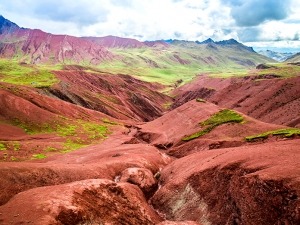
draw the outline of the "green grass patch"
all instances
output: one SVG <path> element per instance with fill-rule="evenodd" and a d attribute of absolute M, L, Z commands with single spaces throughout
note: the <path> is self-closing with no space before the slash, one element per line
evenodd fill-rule
<path fill-rule="evenodd" d="M 62 137 L 69 136 L 73 136 L 77 134 L 78 125 L 70 124 L 66 124 L 68 125 L 57 125 L 56 129 L 55 127 L 55 132 L 60 136 L 64 136 Z"/>
<path fill-rule="evenodd" d="M 253 142 L 259 140 L 266 139 L 270 136 L 281 136 L 289 138 L 290 137 L 296 136 L 300 136 L 300 129 L 298 128 L 287 128 L 283 129 L 280 129 L 266 132 L 259 134 L 246 137 L 245 140 L 248 142 Z"/>
<path fill-rule="evenodd" d="M 76 150 L 85 146 L 88 146 L 85 144 L 79 143 L 77 139 L 77 141 L 71 140 L 73 139 L 69 139 L 64 143 L 63 147 L 63 151 L 62 149 L 61 153 L 66 153 Z"/>
<path fill-rule="evenodd" d="M 283 78 L 288 78 L 290 77 L 299 76 L 300 72 L 300 67 L 296 65 L 293 65 L 285 63 L 269 63 L 264 65 L 269 66 L 269 68 L 263 69 L 259 69 L 255 71 L 256 74 L 262 77 L 266 76 L 267 75 L 274 75 Z"/>
<path fill-rule="evenodd" d="M 58 151 L 58 149 L 54 147 L 48 146 L 42 151 L 47 152 L 54 152 Z"/>
<path fill-rule="evenodd" d="M 28 123 L 22 122 L 17 119 L 13 120 L 13 125 L 17 126 L 23 129 L 26 133 L 31 135 L 35 134 L 44 133 L 54 133 L 60 136 L 65 137 L 75 136 L 82 135 L 86 135 L 89 139 L 93 139 L 104 138 L 108 133 L 108 125 L 117 125 L 117 123 L 107 120 L 109 119 L 104 119 L 103 124 L 92 122 L 81 120 L 73 120 L 66 118 L 62 117 L 58 117 L 58 118 L 50 123 L 38 124 L 33 124 L 29 122 Z"/>
<path fill-rule="evenodd" d="M 6 145 L 2 143 L 0 143 L 0 151 L 4 151 L 7 150 Z"/>
<path fill-rule="evenodd" d="M 107 126 L 97 124 L 89 122 L 81 122 L 80 124 L 82 128 L 84 133 L 87 134 L 89 139 L 92 139 L 105 138 L 108 131 L 108 130 Z"/>
<path fill-rule="evenodd" d="M 65 137 L 65 142 L 63 143 L 63 147 L 56 148 L 48 147 L 43 148 L 45 152 L 53 152 L 55 151 L 64 153 L 72 151 L 77 149 L 91 144 L 98 143 L 106 138 L 110 134 L 109 127 L 113 125 L 117 125 L 119 124 L 104 118 L 100 123 L 96 122 L 81 120 L 75 120 L 67 118 L 59 115 L 56 119 L 50 122 L 41 124 L 33 124 L 29 122 L 20 122 L 19 120 L 15 120 L 13 124 L 14 125 L 22 128 L 27 134 L 31 135 L 45 133 L 50 134 L 54 134 L 61 137 Z M 20 147 L 20 144 L 16 143 L 12 143 L 9 147 L 17 151 Z"/>
<path fill-rule="evenodd" d="M 13 150 L 15 151 L 19 151 L 21 146 L 20 142 L 18 141 L 14 141 L 12 144 Z"/>
<path fill-rule="evenodd" d="M 262 56 L 246 51 L 238 51 L 234 48 L 228 48 L 219 46 L 215 49 L 208 48 L 208 46 L 190 43 L 184 44 L 172 45 L 168 48 L 146 48 L 135 48 L 131 49 L 115 48 L 109 49 L 115 54 L 120 56 L 120 58 L 113 60 L 105 61 L 96 67 L 101 71 L 116 74 L 120 73 L 133 75 L 140 79 L 151 82 L 158 82 L 163 84 L 175 86 L 178 85 L 177 81 L 181 80 L 180 86 L 192 80 L 197 74 L 211 74 L 211 76 L 221 77 L 244 76 L 248 74 L 248 70 L 255 67 L 253 63 L 249 64 L 249 60 L 256 64 L 261 63 L 266 63 L 271 61 Z"/>
<path fill-rule="evenodd" d="M 42 133 L 51 133 L 59 129 L 59 125 L 56 125 L 60 122 L 58 121 L 52 121 L 51 124 L 46 123 L 40 124 L 36 124 L 29 121 L 22 121 L 18 119 L 13 119 L 11 122 L 12 125 L 19 127 L 23 129 L 26 134 L 32 135 Z"/>
<path fill-rule="evenodd" d="M 206 134 L 213 130 L 215 128 L 223 124 L 228 123 L 240 123 L 244 121 L 243 117 L 239 114 L 232 110 L 226 109 L 225 109 L 218 112 L 213 115 L 208 119 L 204 121 L 199 123 L 203 128 L 203 129 L 191 135 L 182 138 L 183 141 L 189 141 L 193 139 L 197 138 Z"/>
<path fill-rule="evenodd" d="M 46 158 L 46 155 L 41 153 L 37 154 L 32 155 L 32 159 L 42 159 Z"/>
<path fill-rule="evenodd" d="M 0 59 L 0 81 L 13 84 L 29 86 L 39 88 L 52 86 L 54 84 L 58 82 L 57 77 L 56 79 L 55 75 L 50 72 L 50 69 L 47 68 L 24 64 L 21 64 L 16 60 Z"/>

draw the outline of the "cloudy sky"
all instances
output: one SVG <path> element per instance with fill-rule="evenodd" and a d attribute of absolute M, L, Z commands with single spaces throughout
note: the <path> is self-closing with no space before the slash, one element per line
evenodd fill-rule
<path fill-rule="evenodd" d="M 164 39 L 197 40 L 202 41 L 210 37 L 216 41 L 233 38 L 247 45 L 255 47 L 280 48 L 284 50 L 300 51 L 300 0 L 294 0 L 88 0 L 0 0 L 0 14 L 20 26 L 28 28 L 38 28 L 54 34 L 66 34 L 78 36 L 100 36 L 113 35 L 134 38 L 142 41 Z"/>

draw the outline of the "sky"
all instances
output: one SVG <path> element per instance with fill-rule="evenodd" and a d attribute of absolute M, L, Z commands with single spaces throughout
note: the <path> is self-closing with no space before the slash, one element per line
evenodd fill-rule
<path fill-rule="evenodd" d="M 282 51 L 300 52 L 300 0 L 294 0 L 87 0 L 0 0 L 0 14 L 6 18 L 22 27 L 39 29 L 55 34 L 67 34 L 77 36 L 103 36 L 112 35 L 137 39 L 141 41 L 150 40 L 173 39 L 196 41 L 202 41 L 208 38 L 218 41 L 233 38 L 255 49 L 268 49 Z"/>

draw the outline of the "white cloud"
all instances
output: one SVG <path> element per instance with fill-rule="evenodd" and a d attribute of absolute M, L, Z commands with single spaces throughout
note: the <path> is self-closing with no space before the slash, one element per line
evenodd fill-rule
<path fill-rule="evenodd" d="M 285 9 L 289 13 L 285 19 L 274 21 L 269 18 L 256 26 L 249 27 L 240 27 L 236 25 L 236 19 L 232 15 L 233 10 L 237 9 L 232 5 L 233 1 L 242 3 L 244 1 L 238 0 L 151 0 L 147 1 L 135 0 L 91 0 L 87 2 L 86 0 L 76 0 L 78 1 L 64 0 L 57 1 L 51 0 L 25 0 L 21 1 L 17 0 L 2 0 L 0 3 L 0 10 L 5 17 L 23 27 L 35 28 L 39 28 L 47 32 L 58 34 L 68 34 L 78 36 L 99 36 L 112 35 L 135 38 L 141 40 L 174 39 L 197 40 L 201 41 L 211 37 L 215 40 L 222 40 L 232 38 L 242 41 L 253 42 L 279 40 L 292 40 L 300 36 L 299 26 L 300 22 L 300 4 L 298 0 L 291 0 L 291 9 Z M 240 21 L 244 15 L 235 11 L 238 14 Z M 253 2 L 258 0 L 248 0 Z M 274 0 L 270 0 L 273 4 Z"/>

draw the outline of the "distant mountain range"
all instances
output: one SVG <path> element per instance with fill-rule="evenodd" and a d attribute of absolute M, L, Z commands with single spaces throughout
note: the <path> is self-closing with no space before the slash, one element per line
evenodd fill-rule
<path fill-rule="evenodd" d="M 258 53 L 265 56 L 273 59 L 277 61 L 282 62 L 286 60 L 294 55 L 294 53 L 289 53 L 291 52 L 287 53 L 277 52 L 270 50 L 261 50 L 259 51 L 258 52 Z"/>
<path fill-rule="evenodd" d="M 299 63 L 300 61 L 300 52 L 298 53 L 293 55 L 286 60 L 286 62 L 291 63 Z"/>
<path fill-rule="evenodd" d="M 0 57 L 11 58 L 24 62 L 35 64 L 45 63 L 55 64 L 59 63 L 68 64 L 89 64 L 93 65 L 106 64 L 113 62 L 119 62 L 125 66 L 130 66 L 129 61 L 134 61 L 138 65 L 145 65 L 157 68 L 165 68 L 174 64 L 183 65 L 211 65 L 225 67 L 229 64 L 238 68 L 253 66 L 259 63 L 270 61 L 266 58 L 254 52 L 252 48 L 245 46 L 233 39 L 217 42 L 215 42 L 211 39 L 201 42 L 197 41 L 196 42 L 177 40 L 167 40 L 149 41 L 141 42 L 134 39 L 111 36 L 101 37 L 77 37 L 66 35 L 56 35 L 40 31 L 42 30 L 22 28 L 0 15 Z M 123 49 L 121 53 L 118 49 Z M 132 49 L 136 49 L 134 54 Z M 142 53 L 141 49 L 144 49 Z"/>

